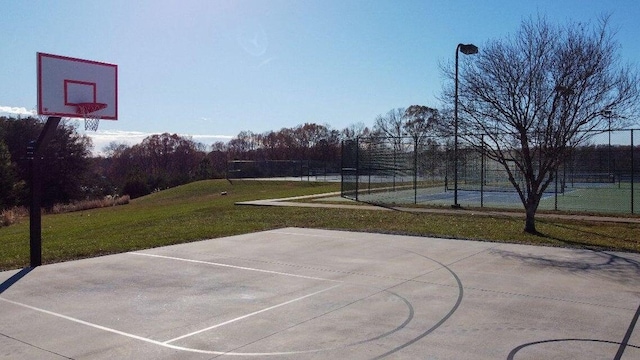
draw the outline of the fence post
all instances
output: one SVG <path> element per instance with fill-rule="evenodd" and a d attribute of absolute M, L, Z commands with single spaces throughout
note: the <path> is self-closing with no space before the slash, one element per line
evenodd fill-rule
<path fill-rule="evenodd" d="M 395 193 L 396 187 L 396 151 L 397 151 L 396 147 L 398 146 L 397 143 L 400 140 L 395 140 L 395 137 L 393 141 L 393 164 L 392 168 L 393 176 L 393 186 L 392 188 Z"/>
<path fill-rule="evenodd" d="M 367 189 L 367 194 L 371 194 L 371 188 L 372 172 L 373 170 L 372 165 L 372 161 L 371 146 L 371 142 L 369 142 L 367 146 L 368 150 L 367 169 L 368 176 Z"/>
<path fill-rule="evenodd" d="M 484 146 L 484 134 L 482 134 L 481 137 L 481 164 L 480 173 L 481 171 L 480 178 L 480 205 L 482 209 L 484 201 L 484 181 L 485 172 L 484 151 L 485 153 Z"/>
<path fill-rule="evenodd" d="M 345 180 L 344 171 L 345 165 L 344 167 L 345 161 L 345 142 L 348 140 L 342 140 L 341 143 L 341 150 L 340 169 L 341 189 L 341 196 L 344 197 L 345 193 Z"/>
<path fill-rule="evenodd" d="M 450 160 L 450 157 L 449 148 L 448 144 L 446 145 L 445 146 L 445 192 L 446 192 L 449 190 L 448 185 L 448 177 L 449 173 L 448 172 L 451 158 Z"/>
<path fill-rule="evenodd" d="M 417 187 L 418 167 L 418 141 L 417 136 L 414 140 L 414 204 L 417 204 Z"/>
<path fill-rule="evenodd" d="M 554 200 L 554 210 L 558 211 L 558 170 L 556 167 L 555 174 L 555 183 Z"/>
<path fill-rule="evenodd" d="M 359 158 L 359 151 L 360 137 L 356 137 L 355 142 L 356 147 L 355 158 L 355 178 L 356 182 L 355 191 L 356 196 L 355 197 L 356 201 L 359 201 L 359 175 L 360 171 Z"/>
<path fill-rule="evenodd" d="M 631 214 L 634 214 L 634 174 L 635 170 L 634 161 L 634 129 L 630 130 L 631 136 L 630 138 L 631 142 L 631 194 Z"/>

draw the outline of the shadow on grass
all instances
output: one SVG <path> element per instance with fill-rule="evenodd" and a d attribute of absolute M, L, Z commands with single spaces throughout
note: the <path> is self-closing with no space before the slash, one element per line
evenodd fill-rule
<path fill-rule="evenodd" d="M 377 202 L 373 202 L 360 200 L 358 202 L 364 203 L 365 204 L 382 208 L 389 210 L 406 213 L 410 213 L 412 212 L 404 210 L 391 205 Z"/>
<path fill-rule="evenodd" d="M 537 220 L 537 222 L 556 227 L 589 235 L 594 235 L 599 237 L 608 239 L 625 241 L 629 239 L 620 236 L 616 236 L 611 233 L 602 233 L 594 231 L 588 231 L 583 229 L 579 229 L 567 225 L 541 220 Z M 582 243 L 550 237 L 550 236 L 540 232 L 535 235 L 547 237 L 556 240 L 578 245 Z M 594 246 L 588 244 L 584 243 L 585 246 Z"/>

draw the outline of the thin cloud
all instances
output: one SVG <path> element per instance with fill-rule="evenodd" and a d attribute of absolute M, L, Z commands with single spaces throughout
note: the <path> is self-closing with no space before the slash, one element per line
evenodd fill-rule
<path fill-rule="evenodd" d="M 207 144 L 211 142 L 211 143 L 219 141 L 226 142 L 234 138 L 234 136 L 224 135 L 180 135 L 183 136 L 189 136 L 194 140 L 198 142 L 206 143 Z"/>
<path fill-rule="evenodd" d="M 260 68 L 268 64 L 277 58 L 275 57 L 271 57 L 261 62 L 257 67 L 258 68 Z"/>
<path fill-rule="evenodd" d="M 124 144 L 130 146 L 139 144 L 146 138 L 150 136 L 159 134 L 161 133 L 155 133 L 132 131 L 106 130 L 99 130 L 95 132 L 86 132 L 85 135 L 91 138 L 94 146 L 93 155 L 104 155 L 104 150 L 110 143 Z M 227 142 L 234 137 L 226 135 L 191 134 L 177 134 L 184 137 L 189 137 L 195 141 L 207 145 L 211 145 L 217 141 Z"/>
<path fill-rule="evenodd" d="M 34 110 L 27 109 L 23 107 L 0 106 L 0 113 L 4 113 L 14 115 L 36 116 L 36 111 Z"/>
<path fill-rule="evenodd" d="M 146 138 L 152 135 L 161 134 L 159 133 L 133 131 L 100 130 L 93 132 L 84 132 L 85 135 L 92 139 L 94 155 L 104 155 L 104 149 L 111 143 L 123 144 L 131 146 L 141 143 Z M 217 142 L 223 142 L 225 143 L 234 138 L 234 136 L 226 135 L 198 134 L 177 134 L 183 137 L 188 137 L 197 142 L 207 145 L 211 145 Z M 0 114 L 8 114 L 11 116 L 37 116 L 36 110 L 30 110 L 23 107 L 0 106 Z M 202 116 L 201 121 L 213 121 L 210 119 Z"/>

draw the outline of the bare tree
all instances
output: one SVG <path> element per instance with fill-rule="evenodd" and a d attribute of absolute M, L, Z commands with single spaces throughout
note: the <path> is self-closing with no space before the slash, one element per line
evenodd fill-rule
<path fill-rule="evenodd" d="M 459 81 L 460 137 L 484 152 L 487 157 L 501 164 L 507 172 L 510 182 L 518 193 L 526 211 L 525 232 L 536 233 L 535 214 L 544 192 L 552 182 L 558 168 L 572 151 L 599 131 L 606 130 L 608 115 L 617 114 L 612 120 L 619 126 L 623 119 L 632 119 L 638 112 L 639 91 L 637 70 L 628 65 L 622 65 L 617 54 L 619 46 L 614 38 L 606 17 L 596 24 L 570 23 L 564 26 L 552 26 L 545 18 L 524 20 L 517 34 L 503 40 L 490 41 L 482 47 L 479 54 L 461 63 Z M 446 98 L 453 100 L 451 89 L 445 89 Z M 445 70 L 449 78 L 453 81 L 453 68 Z"/>
<path fill-rule="evenodd" d="M 341 135 L 342 139 L 349 140 L 354 139 L 361 136 L 367 136 L 371 133 L 369 129 L 363 122 L 357 122 L 359 123 L 352 124 L 345 128 L 341 131 Z"/>
<path fill-rule="evenodd" d="M 373 129 L 373 135 L 382 136 L 389 138 L 393 145 L 394 150 L 400 152 L 402 148 L 402 138 L 405 134 L 404 130 L 405 118 L 405 108 L 397 108 L 389 111 L 384 115 L 379 115 L 376 117 Z"/>
<path fill-rule="evenodd" d="M 422 105 L 411 105 L 406 109 L 404 114 L 405 122 L 403 126 L 404 133 L 410 136 L 414 140 L 416 144 L 421 144 L 433 129 L 439 121 L 439 114 L 438 110 Z"/>

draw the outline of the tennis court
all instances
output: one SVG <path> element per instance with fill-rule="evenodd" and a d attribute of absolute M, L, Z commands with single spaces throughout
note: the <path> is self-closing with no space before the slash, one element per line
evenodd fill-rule
<path fill-rule="evenodd" d="M 512 181 L 525 188 L 524 164 L 516 165 L 516 157 L 499 161 L 491 157 L 479 138 L 475 138 L 475 146 L 464 141 L 452 149 L 453 141 L 434 136 L 419 142 L 410 137 L 376 136 L 364 137 L 343 141 L 341 194 L 346 198 L 387 206 L 414 204 L 445 206 L 457 204 L 470 207 L 523 208 L 513 188 Z M 633 146 L 633 133 L 638 129 L 620 129 L 604 132 L 594 132 L 589 135 L 589 141 L 573 149 L 568 157 L 562 159 L 554 174 L 548 173 L 543 176 L 554 178 L 540 202 L 539 209 L 544 210 L 622 214 L 636 214 L 640 207 L 640 194 L 637 175 L 638 163 L 637 147 Z M 545 161 L 540 158 L 530 165 L 532 169 L 546 169 Z M 518 155 L 520 150 L 515 144 L 511 150 L 501 149 Z M 458 190 L 458 202 L 453 200 L 454 187 Z"/>
<path fill-rule="evenodd" d="M 586 211 L 609 213 L 635 213 L 640 211 L 640 189 L 636 188 L 632 190 L 629 183 L 574 183 L 565 187 L 563 191 L 556 191 L 552 187 L 542 196 L 539 207 L 540 210 Z M 393 187 L 387 186 L 369 190 L 365 189 L 358 192 L 358 201 L 376 204 L 397 205 L 416 204 L 438 206 L 449 206 L 454 204 L 454 190 L 447 190 L 442 186 L 420 187 L 414 189 L 409 186 L 399 186 Z M 468 190 L 463 187 L 458 192 L 458 203 L 463 206 L 470 207 L 513 208 L 522 209 L 522 203 L 518 195 L 513 188 L 505 187 L 500 190 Z"/>
<path fill-rule="evenodd" d="M 625 359 L 640 359 L 640 333 L 635 329 L 640 310 L 640 254 L 633 254 L 418 237 L 294 228 L 267 231 L 0 273 L 0 358 L 77 359 L 176 359 L 249 358 L 288 359 Z"/>
<path fill-rule="evenodd" d="M 358 200 L 371 203 L 396 204 L 400 205 L 407 204 L 417 204 L 441 206 L 451 206 L 454 202 L 454 190 L 446 190 L 441 186 L 431 187 L 412 189 L 379 189 L 369 192 L 364 191 L 358 194 Z M 458 203 L 464 206 L 472 206 L 476 207 L 480 206 L 510 208 L 521 208 L 522 204 L 520 199 L 515 191 L 488 191 L 458 190 Z M 548 199 L 554 195 L 550 193 L 544 195 L 542 199 Z"/>

